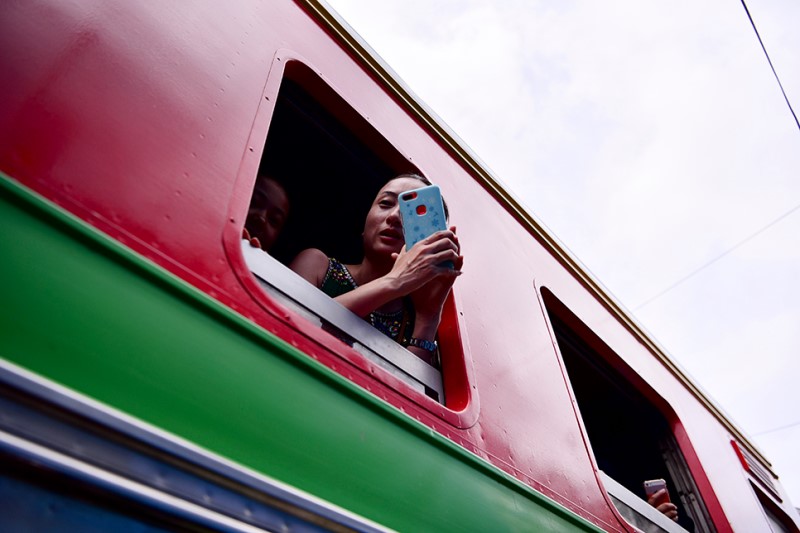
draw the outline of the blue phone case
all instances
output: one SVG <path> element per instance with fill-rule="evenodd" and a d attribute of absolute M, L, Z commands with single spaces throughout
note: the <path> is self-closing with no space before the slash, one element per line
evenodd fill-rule
<path fill-rule="evenodd" d="M 415 244 L 436 232 L 447 229 L 447 225 L 441 193 L 437 185 L 432 185 L 401 193 L 399 202 L 405 242 L 407 250 L 411 249 Z M 441 264 L 453 269 L 452 261 L 447 261 Z"/>

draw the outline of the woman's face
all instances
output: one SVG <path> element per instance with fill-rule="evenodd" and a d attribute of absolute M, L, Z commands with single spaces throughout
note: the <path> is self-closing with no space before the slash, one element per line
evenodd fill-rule
<path fill-rule="evenodd" d="M 404 192 L 426 186 L 423 182 L 413 178 L 399 178 L 390 181 L 379 191 L 366 217 L 363 239 L 365 254 L 372 252 L 376 254 L 389 256 L 400 251 L 405 243 L 399 209 L 399 196 Z"/>

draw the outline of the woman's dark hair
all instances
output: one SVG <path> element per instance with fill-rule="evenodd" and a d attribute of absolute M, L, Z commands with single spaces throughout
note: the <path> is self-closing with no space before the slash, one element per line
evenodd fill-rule
<path fill-rule="evenodd" d="M 398 175 L 388 181 L 393 181 L 397 179 L 406 178 L 416 179 L 426 185 L 432 185 L 429 179 L 419 174 L 413 173 L 405 173 Z M 442 199 L 445 216 L 449 221 L 449 212 L 447 204 L 443 197 Z"/>

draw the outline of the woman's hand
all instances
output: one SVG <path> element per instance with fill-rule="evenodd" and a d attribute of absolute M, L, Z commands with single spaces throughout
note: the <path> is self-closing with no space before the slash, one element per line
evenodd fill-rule
<path fill-rule="evenodd" d="M 460 246 L 453 226 L 449 229 L 437 232 L 419 242 L 409 250 L 403 249 L 400 253 L 391 255 L 394 260 L 394 265 L 386 277 L 392 280 L 401 295 L 412 295 L 431 281 L 438 278 L 446 278 L 448 285 L 441 298 L 442 302 L 456 276 L 460 275 L 460 269 L 464 259 L 460 257 Z M 455 265 L 454 269 L 440 265 L 450 260 Z M 426 303 L 420 298 L 420 303 Z"/>
<path fill-rule="evenodd" d="M 257 237 L 252 237 L 247 229 L 243 227 L 242 232 L 242 240 L 248 241 L 251 247 L 257 248 L 261 249 L 261 243 Z"/>
<path fill-rule="evenodd" d="M 652 506 L 667 517 L 677 522 L 678 514 L 677 506 L 670 502 L 664 502 L 657 505 L 655 504 L 667 494 L 667 490 L 662 488 L 650 496 L 647 501 Z"/>

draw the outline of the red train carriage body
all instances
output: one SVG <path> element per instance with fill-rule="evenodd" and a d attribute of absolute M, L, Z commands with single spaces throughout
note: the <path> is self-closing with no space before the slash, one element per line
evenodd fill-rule
<path fill-rule="evenodd" d="M 604 486 L 559 347 L 553 323 L 555 319 L 597 353 L 664 415 L 717 531 L 754 531 L 764 527 L 762 510 L 730 441 L 736 441 L 772 476 L 765 461 L 578 264 L 508 196 L 462 145 L 419 104 L 335 17 L 314 2 L 167 3 L 81 2 L 8 2 L 0 10 L 0 65 L 4 74 L 0 107 L 0 171 L 46 198 L 412 417 L 437 433 L 603 529 L 624 530 L 629 527 L 616 510 Z M 334 114 L 356 113 L 400 154 L 440 186 L 449 204 L 466 256 L 464 274 L 456 284 L 446 326 L 454 331 L 449 351 L 459 362 L 443 369 L 449 400 L 441 405 L 360 357 L 350 348 L 261 290 L 242 256 L 239 239 L 281 84 L 292 64 L 316 77 L 352 109 L 334 109 Z M 778 484 L 769 498 L 788 516 L 795 516 Z"/>

